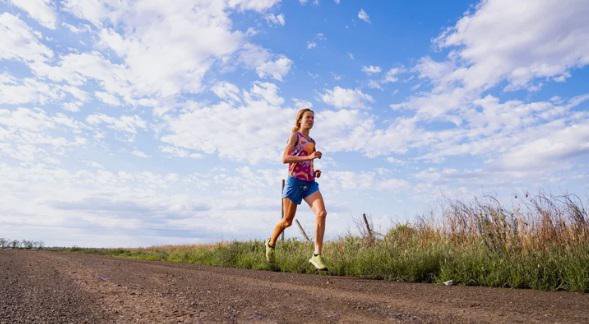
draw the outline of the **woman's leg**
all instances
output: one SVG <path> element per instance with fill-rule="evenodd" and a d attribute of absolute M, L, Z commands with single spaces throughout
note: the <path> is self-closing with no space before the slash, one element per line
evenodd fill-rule
<path fill-rule="evenodd" d="M 322 254 L 323 240 L 327 213 L 325 207 L 323 198 L 321 193 L 318 191 L 304 198 L 309 205 L 314 213 L 316 218 L 316 229 L 314 254 Z"/>
<path fill-rule="evenodd" d="M 293 201 L 288 198 L 283 198 L 283 206 L 284 216 L 276 225 L 273 231 L 269 242 L 271 246 L 275 246 L 279 236 L 285 229 L 291 225 L 296 213 L 297 205 Z"/>

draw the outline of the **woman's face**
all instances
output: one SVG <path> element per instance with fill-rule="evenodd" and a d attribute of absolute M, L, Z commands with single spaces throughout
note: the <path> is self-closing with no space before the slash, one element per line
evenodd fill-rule
<path fill-rule="evenodd" d="M 310 111 L 306 111 L 303 115 L 300 122 L 300 128 L 306 129 L 310 129 L 313 127 L 314 121 L 314 113 Z"/>

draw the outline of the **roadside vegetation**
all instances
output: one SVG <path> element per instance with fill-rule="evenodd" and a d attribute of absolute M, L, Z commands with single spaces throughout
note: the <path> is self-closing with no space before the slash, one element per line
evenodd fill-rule
<path fill-rule="evenodd" d="M 492 197 L 474 200 L 470 202 L 449 201 L 439 217 L 423 218 L 411 224 L 399 224 L 381 235 L 366 231 L 360 236 L 348 235 L 337 240 L 325 243 L 324 251 L 330 274 L 397 281 L 442 283 L 450 281 L 454 284 L 589 292 L 589 217 L 580 200 L 574 196 L 555 196 L 539 195 L 532 197 L 527 195 L 515 199 L 514 205 L 508 209 Z M 264 250 L 263 241 L 248 241 L 189 246 L 163 246 L 135 249 L 87 249 L 73 248 L 69 250 L 145 260 L 152 260 L 254 269 L 273 270 L 264 260 Z M 301 273 L 314 271 L 307 261 L 311 249 L 311 243 L 293 240 L 278 243 L 275 270 Z"/>
<path fill-rule="evenodd" d="M 3 238 L 0 237 L 0 249 L 10 248 L 11 249 L 41 249 L 44 247 L 44 243 L 40 241 L 22 240 L 14 240 Z"/>

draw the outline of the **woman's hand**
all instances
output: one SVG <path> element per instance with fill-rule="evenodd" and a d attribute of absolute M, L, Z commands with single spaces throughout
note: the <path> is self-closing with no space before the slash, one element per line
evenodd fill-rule
<path fill-rule="evenodd" d="M 316 151 L 314 152 L 307 156 L 307 157 L 309 160 L 313 160 L 317 158 L 320 159 L 322 155 L 322 153 L 320 151 Z"/>
<path fill-rule="evenodd" d="M 315 170 L 314 173 L 315 178 L 319 178 L 321 175 L 321 170 Z"/>

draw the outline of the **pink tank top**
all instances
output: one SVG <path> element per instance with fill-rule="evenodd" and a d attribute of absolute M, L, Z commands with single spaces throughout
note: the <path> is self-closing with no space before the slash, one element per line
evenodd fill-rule
<path fill-rule="evenodd" d="M 313 170 L 313 160 L 309 161 L 305 161 L 289 163 L 289 175 L 298 179 L 306 181 L 314 181 L 315 178 Z M 294 156 L 307 156 L 314 152 L 315 152 L 315 143 L 313 139 L 307 137 L 300 132 L 296 132 L 297 136 L 297 141 L 294 149 L 290 154 Z"/>

